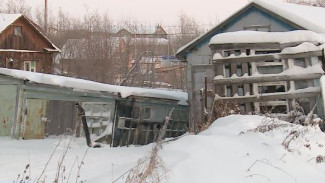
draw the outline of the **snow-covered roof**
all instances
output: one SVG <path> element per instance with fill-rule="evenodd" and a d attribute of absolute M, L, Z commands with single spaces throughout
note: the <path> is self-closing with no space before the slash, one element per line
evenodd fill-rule
<path fill-rule="evenodd" d="M 325 41 L 324 37 L 321 35 L 311 31 L 305 30 L 296 30 L 298 31 L 282 32 L 267 32 L 249 31 L 245 31 L 229 32 L 218 34 L 212 37 L 210 41 L 210 45 L 215 44 L 239 43 L 279 43 L 279 44 L 299 42 L 307 42 L 324 43 Z"/>
<path fill-rule="evenodd" d="M 194 44 L 200 41 L 205 39 L 206 37 L 210 35 L 216 30 L 227 22 L 232 17 L 236 15 L 242 11 L 246 8 L 253 5 L 258 5 L 271 12 L 291 22 L 292 22 L 301 27 L 318 33 L 325 33 L 325 22 L 323 21 L 325 18 L 325 8 L 319 7 L 310 6 L 294 4 L 272 0 L 273 1 L 267 0 L 253 0 L 245 6 L 239 10 L 235 12 L 226 19 L 205 33 L 199 36 L 185 45 L 178 49 L 176 55 L 178 55 L 187 50 L 192 48 Z"/>
<path fill-rule="evenodd" d="M 273 12 L 287 19 L 308 30 L 311 30 L 315 32 L 321 33 L 325 33 L 325 25 L 324 21 L 325 17 L 325 8 L 319 7 L 309 6 L 290 3 L 281 2 L 281 1 L 259 0 L 255 0 L 251 1 L 253 2 L 272 12 Z"/>
<path fill-rule="evenodd" d="M 0 68 L 0 74 L 13 77 L 18 79 L 27 80 L 30 82 L 45 84 L 58 86 L 63 87 L 72 88 L 77 91 L 99 91 L 108 92 L 114 94 L 120 94 L 123 99 L 130 96 L 136 96 L 156 98 L 170 99 L 179 101 L 179 104 L 187 104 L 187 93 L 185 92 L 168 90 L 152 89 L 133 87 L 129 87 L 113 85 L 105 84 L 97 82 L 81 79 L 74 78 L 55 75 L 31 72 L 27 71 L 17 70 L 12 69 Z"/>

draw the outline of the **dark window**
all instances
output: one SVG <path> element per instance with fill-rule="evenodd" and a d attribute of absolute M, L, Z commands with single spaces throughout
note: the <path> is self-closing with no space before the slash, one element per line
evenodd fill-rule
<path fill-rule="evenodd" d="M 282 85 L 275 85 L 271 86 L 260 86 L 258 87 L 259 91 L 260 94 L 267 93 L 272 93 L 285 92 L 285 87 Z"/>
<path fill-rule="evenodd" d="M 232 95 L 232 89 L 231 85 L 227 85 L 226 88 L 226 97 L 231 97 Z"/>
<path fill-rule="evenodd" d="M 235 56 L 239 56 L 241 54 L 241 50 L 234 50 L 234 54 Z"/>
<path fill-rule="evenodd" d="M 25 62 L 24 65 L 25 65 L 24 70 L 26 71 L 30 71 L 30 63 L 29 62 Z"/>
<path fill-rule="evenodd" d="M 20 26 L 15 26 L 14 29 L 14 35 L 17 36 L 22 36 L 22 27 Z"/>
<path fill-rule="evenodd" d="M 265 54 L 270 54 L 279 53 L 282 51 L 280 50 L 256 50 L 255 53 L 256 55 Z"/>
<path fill-rule="evenodd" d="M 246 55 L 249 56 L 251 52 L 251 50 L 250 49 L 246 49 Z"/>
<path fill-rule="evenodd" d="M 227 51 L 223 51 L 223 57 L 227 57 L 230 56 L 231 52 L 229 50 Z"/>
<path fill-rule="evenodd" d="M 240 62 L 238 65 L 237 63 L 237 73 L 236 73 L 238 77 L 243 76 L 242 65 Z"/>
<path fill-rule="evenodd" d="M 301 67 L 306 68 L 306 65 L 305 58 L 295 58 L 294 61 L 294 65 L 297 66 Z"/>
<path fill-rule="evenodd" d="M 243 85 L 238 85 L 238 96 L 244 96 L 244 90 Z"/>
<path fill-rule="evenodd" d="M 231 77 L 230 76 L 230 64 L 226 64 L 224 65 L 225 69 L 225 78 Z"/>

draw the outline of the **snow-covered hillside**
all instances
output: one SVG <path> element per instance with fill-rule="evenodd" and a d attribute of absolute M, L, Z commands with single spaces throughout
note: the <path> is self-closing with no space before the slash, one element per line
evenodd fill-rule
<path fill-rule="evenodd" d="M 274 182 L 278 183 L 301 182 L 325 182 L 325 163 L 316 163 L 316 156 L 325 156 L 325 134 L 317 127 L 303 127 L 294 125 L 281 121 L 274 120 L 259 116 L 245 116 L 235 115 L 222 118 L 214 122 L 210 128 L 197 135 L 186 135 L 176 140 L 166 141 L 159 153 L 168 171 L 168 178 L 165 182 L 207 183 L 224 182 L 230 183 L 247 182 Z M 45 178 L 45 182 L 53 182 L 56 173 L 59 160 L 66 149 L 70 136 L 64 139 L 24 140 L 12 140 L 8 138 L 0 138 L 1 149 L 0 154 L 0 182 L 17 180 L 17 174 L 22 174 L 27 164 L 31 164 L 26 173 L 34 181 L 39 177 L 57 144 L 59 144 L 41 180 Z M 91 183 L 112 182 L 137 164 L 137 160 L 143 157 L 151 150 L 152 144 L 136 147 L 136 146 L 112 148 L 108 146 L 88 149 L 85 159 L 80 171 L 80 181 L 84 180 Z M 75 182 L 79 164 L 87 149 L 84 138 L 72 140 L 62 165 L 61 172 L 65 178 L 62 182 Z M 119 178 L 117 182 L 124 182 L 126 177 Z M 287 148 L 282 144 L 289 141 Z"/>

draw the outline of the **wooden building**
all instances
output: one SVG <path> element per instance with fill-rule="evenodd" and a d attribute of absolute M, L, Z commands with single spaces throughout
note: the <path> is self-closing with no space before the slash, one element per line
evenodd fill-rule
<path fill-rule="evenodd" d="M 42 32 L 40 27 L 24 15 L 18 14 L 1 14 L 0 23 L 0 67 L 10 68 L 24 70 L 34 72 L 53 73 L 53 61 L 54 55 L 60 51 Z"/>
<path fill-rule="evenodd" d="M 0 68 L 0 136 L 10 136 L 14 138 L 29 139 L 38 139 L 45 138 L 52 135 L 71 134 L 81 135 L 81 118 L 75 104 L 78 103 L 84 107 L 89 129 L 92 134 L 98 135 L 98 138 L 93 140 L 105 141 L 114 146 L 120 146 L 132 144 L 146 144 L 154 141 L 160 129 L 164 123 L 166 115 L 173 109 L 172 118 L 167 130 L 167 137 L 174 137 L 185 133 L 188 125 L 187 114 L 187 96 L 184 92 L 116 86 L 85 80 L 54 75 L 16 70 L 3 68 Z"/>
<path fill-rule="evenodd" d="M 197 124 L 204 122 L 204 114 L 205 108 L 204 99 L 202 93 L 202 88 L 205 88 L 205 78 L 207 78 L 207 88 L 216 92 L 219 88 L 215 89 L 215 83 L 218 83 L 215 72 L 221 69 L 213 63 L 213 56 L 217 48 L 210 48 L 210 40 L 216 35 L 223 33 L 247 30 L 263 32 L 285 32 L 297 30 L 309 30 L 318 33 L 325 33 L 325 25 L 321 17 L 325 17 L 325 9 L 320 7 L 313 7 L 287 3 L 283 2 L 262 0 L 253 0 L 245 6 L 217 25 L 207 32 L 180 48 L 176 55 L 178 58 L 187 63 L 187 71 L 186 75 L 189 104 L 190 126 L 192 129 L 196 129 Z M 229 49 L 240 50 L 232 54 L 241 54 L 244 48 L 239 45 L 234 44 L 230 41 L 227 45 Z M 260 41 L 255 41 L 254 43 L 256 46 L 255 50 L 261 49 L 264 47 L 257 48 L 266 44 L 255 44 L 263 42 L 263 38 L 260 38 Z M 207 111 L 211 111 L 212 103 L 212 99 L 208 99 Z M 248 49 L 255 45 L 245 45 Z M 284 48 L 283 45 L 279 52 Z M 224 87 L 217 84 L 222 88 Z"/>
<path fill-rule="evenodd" d="M 314 113 L 323 115 L 323 106 L 315 104 L 320 96 L 320 88 L 319 79 L 324 73 L 322 63 L 324 61 L 323 54 L 323 44 L 325 40 L 320 35 L 310 31 L 301 31 L 281 32 L 266 32 L 242 31 L 218 34 L 211 39 L 210 44 L 211 49 L 214 54 L 213 61 L 215 76 L 213 80 L 215 84 L 215 90 L 216 94 L 215 99 L 234 104 L 238 106 L 243 114 L 256 113 L 262 113 L 277 114 L 277 116 L 285 119 L 294 118 L 290 111 L 296 111 L 297 106 L 301 106 L 306 115 L 316 106 Z"/>

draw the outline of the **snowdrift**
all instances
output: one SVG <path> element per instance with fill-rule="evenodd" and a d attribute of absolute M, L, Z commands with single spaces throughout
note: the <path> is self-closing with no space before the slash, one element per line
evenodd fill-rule
<path fill-rule="evenodd" d="M 197 135 L 188 134 L 176 140 L 167 139 L 159 153 L 168 171 L 167 179 L 163 182 L 182 183 L 180 182 L 193 183 L 203 182 L 207 183 L 224 182 L 230 183 L 247 182 L 274 182 L 278 183 L 301 182 L 323 182 L 325 178 L 325 162 L 316 163 L 316 156 L 325 156 L 325 134 L 316 126 L 304 127 L 260 116 L 248 116 L 234 115 L 216 120 L 207 130 Z M 1 149 L 0 154 L 1 169 L 0 174 L 0 181 L 11 181 L 16 180 L 18 174 L 22 173 L 27 163 L 32 168 L 27 172 L 33 181 L 38 178 L 55 147 L 59 143 L 58 147 L 44 173 L 46 182 L 53 182 L 57 169 L 57 164 L 62 154 L 66 150 L 70 136 L 64 139 L 22 140 L 18 141 L 7 138 L 0 138 Z M 151 148 L 152 144 L 144 146 L 137 146 L 112 148 L 107 146 L 99 149 L 88 149 L 84 162 L 81 168 L 79 181 L 85 180 L 89 183 L 112 182 L 136 165 L 139 158 L 144 157 Z M 62 174 L 71 182 L 75 182 L 76 176 L 78 170 L 77 166 L 80 162 L 87 149 L 83 139 L 72 139 L 64 161 L 65 170 Z M 120 177 L 116 182 L 124 182 L 127 175 Z"/>

